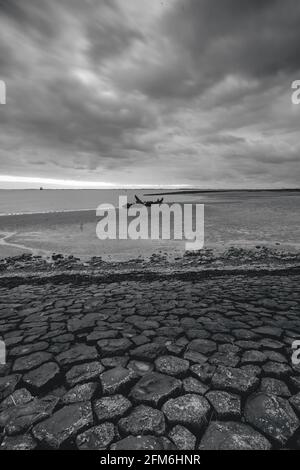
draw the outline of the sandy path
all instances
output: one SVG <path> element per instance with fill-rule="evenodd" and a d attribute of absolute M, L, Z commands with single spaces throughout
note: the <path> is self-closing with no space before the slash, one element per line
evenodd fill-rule
<path fill-rule="evenodd" d="M 33 248 L 20 244 L 9 242 L 8 240 L 14 236 L 19 232 L 4 232 L 0 233 L 0 246 L 2 246 L 14 248 L 22 250 L 26 252 L 31 252 L 34 256 L 39 255 L 47 256 L 51 253 L 48 250 L 38 249 Z"/>

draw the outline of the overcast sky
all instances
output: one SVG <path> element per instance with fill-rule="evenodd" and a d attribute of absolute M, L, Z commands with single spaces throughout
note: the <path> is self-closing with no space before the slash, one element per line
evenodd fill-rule
<path fill-rule="evenodd" d="M 194 187 L 299 187 L 300 107 L 291 103 L 291 83 L 300 77 L 300 0 L 0 0 L 0 78 L 7 84 L 7 104 L 0 107 L 0 188 L 15 185 L 2 182 L 8 177 L 58 179 L 86 183 L 158 185 L 186 185 Z"/>

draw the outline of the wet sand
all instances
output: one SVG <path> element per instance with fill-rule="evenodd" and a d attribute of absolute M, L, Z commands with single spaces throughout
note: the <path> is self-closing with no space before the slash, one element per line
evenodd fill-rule
<path fill-rule="evenodd" d="M 108 259 L 115 259 L 124 260 L 139 257 L 149 257 L 153 253 L 165 253 L 171 256 L 183 256 L 185 249 L 185 242 L 181 240 L 160 240 L 156 241 L 148 240 L 112 240 L 100 241 L 96 235 L 96 226 L 98 222 L 95 211 L 79 211 L 44 213 L 4 216 L 0 216 L 0 258 L 28 253 L 45 256 L 51 256 L 53 252 L 78 256 L 85 260 L 95 256 L 101 256 Z M 258 246 L 281 247 L 289 251 L 299 250 L 300 246 L 299 240 L 300 228 L 293 210 L 288 213 L 284 210 L 272 212 L 266 215 L 264 225 L 261 215 L 262 208 L 257 209 L 255 205 L 249 214 L 244 214 L 241 205 L 237 203 L 224 211 L 224 205 L 211 205 L 205 206 L 205 234 L 204 247 L 225 250 L 231 246 L 254 248 Z"/>

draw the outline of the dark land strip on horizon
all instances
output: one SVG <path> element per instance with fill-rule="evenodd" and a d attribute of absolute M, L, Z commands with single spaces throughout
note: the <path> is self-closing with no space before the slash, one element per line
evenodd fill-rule
<path fill-rule="evenodd" d="M 280 189 L 207 189 L 199 190 L 201 189 L 193 190 L 181 190 L 169 192 L 149 193 L 145 193 L 144 196 L 148 196 L 171 195 L 175 195 L 184 194 L 182 195 L 190 194 L 194 194 L 217 193 L 224 193 L 222 192 L 230 193 L 234 192 L 235 193 L 239 192 L 237 193 L 244 192 L 242 193 L 253 192 L 300 192 L 300 188 L 284 188 Z"/>

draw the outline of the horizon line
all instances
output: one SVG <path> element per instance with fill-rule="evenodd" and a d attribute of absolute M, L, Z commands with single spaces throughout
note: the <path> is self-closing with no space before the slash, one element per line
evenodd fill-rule
<path fill-rule="evenodd" d="M 168 184 L 164 185 L 160 184 L 122 184 L 113 182 L 95 181 L 81 181 L 69 179 L 44 178 L 42 177 L 24 177 L 9 175 L 0 175 L 0 183 L 34 184 L 41 185 L 54 185 L 78 188 L 79 187 L 83 189 L 91 188 L 108 189 L 139 189 L 156 189 L 177 188 L 181 187 L 186 189 L 193 186 L 186 184 Z"/>
<path fill-rule="evenodd" d="M 199 185 L 185 184 L 151 184 L 147 183 L 143 184 L 122 184 L 113 182 L 93 181 L 81 181 L 69 179 L 48 178 L 38 177 L 28 177 L 9 175 L 0 175 L 0 183 L 28 184 L 32 184 L 40 186 L 44 185 L 59 186 L 59 188 L 42 188 L 45 189 L 111 189 L 149 189 L 147 190 L 156 189 L 173 189 L 213 191 L 216 190 L 220 191 L 225 190 L 242 190 L 246 191 L 253 190 L 299 190 L 300 187 L 291 186 L 265 187 L 232 187 L 204 187 Z M 0 188 L 1 189 L 38 189 L 34 187 L 18 188 Z"/>

